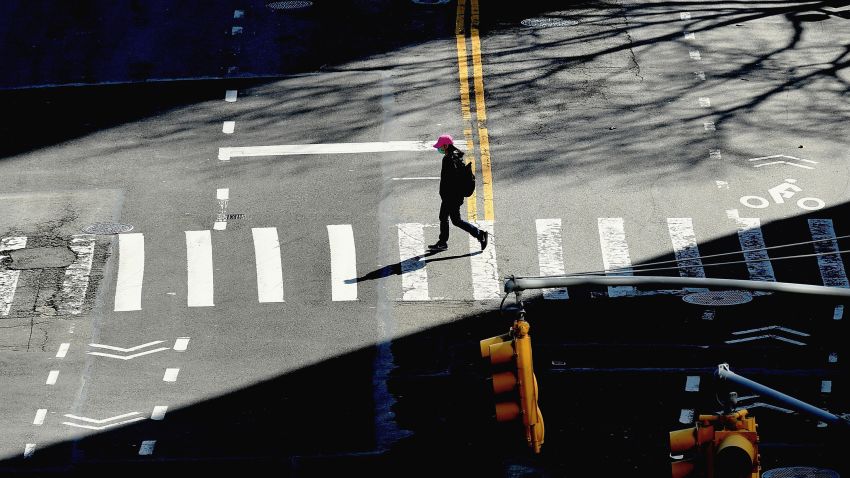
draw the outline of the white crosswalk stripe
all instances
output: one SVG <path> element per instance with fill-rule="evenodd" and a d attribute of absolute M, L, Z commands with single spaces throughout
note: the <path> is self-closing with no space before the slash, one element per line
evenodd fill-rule
<path fill-rule="evenodd" d="M 214 305 L 213 259 L 212 254 L 211 233 L 208 229 L 201 231 L 185 231 L 187 256 L 187 306 L 192 307 L 210 307 Z"/>
<path fill-rule="evenodd" d="M 546 276 L 561 275 L 565 274 L 562 243 L 561 226 L 561 219 L 536 219 L 538 256 L 540 275 Z M 545 299 L 559 299 L 564 300 L 569 298 L 568 291 L 565 287 L 558 289 L 547 289 L 542 292 Z"/>
<path fill-rule="evenodd" d="M 283 279 L 280 251 L 280 245 L 276 228 L 268 227 L 266 228 L 253 228 L 252 232 L 254 243 L 257 280 L 258 298 L 260 303 L 279 302 L 284 302 Z"/>
<path fill-rule="evenodd" d="M 498 276 L 496 257 L 496 246 L 495 242 L 493 221 L 480 221 L 477 225 L 480 229 L 487 231 L 490 235 L 487 248 L 481 252 L 479 241 L 470 235 L 469 239 L 470 251 L 473 255 L 470 257 L 472 272 L 473 300 L 482 300 L 497 299 L 501 298 L 501 282 Z"/>
<path fill-rule="evenodd" d="M 744 256 L 747 261 L 747 267 L 751 279 L 759 281 L 776 281 L 772 265 L 767 251 L 757 249 L 763 249 L 766 247 L 758 218 L 742 218 L 738 216 L 737 210 L 727 211 L 727 216 L 731 219 L 735 220 L 738 230 L 739 241 L 741 245 Z M 760 294 L 758 291 L 753 294 Z"/>
<path fill-rule="evenodd" d="M 429 225 L 418 223 L 397 223 L 401 301 L 432 301 L 431 291 L 448 283 L 455 292 L 451 300 L 492 300 L 501 298 L 503 282 L 499 275 L 493 221 L 481 221 L 478 227 L 491 233 L 488 247 L 482 252 L 476 238 L 469 237 L 469 270 L 463 260 L 448 262 L 454 268 L 451 274 L 429 275 L 426 266 L 432 259 L 426 258 L 424 230 Z M 140 233 L 119 234 L 114 311 L 137 311 L 142 309 L 145 262 L 145 236 Z M 186 232 L 187 307 L 214 307 L 214 258 L 211 230 Z M 349 224 L 327 225 L 329 246 L 331 301 L 357 301 L 358 294 L 357 260 L 353 227 Z M 284 273 L 278 229 L 274 227 L 252 228 L 257 286 L 257 302 L 262 303 L 284 303 Z M 69 243 L 77 258 L 67 269 L 57 305 L 59 312 L 67 314 L 80 314 L 86 296 L 96 244 L 94 235 L 75 235 Z M 825 286 L 850 288 L 831 219 L 808 219 L 808 226 L 813 240 L 815 253 L 821 254 L 816 259 Z M 666 218 L 667 230 L 680 277 L 706 277 L 693 220 L 688 217 Z M 735 211 L 728 211 L 728 217 L 734 220 L 743 255 L 749 262 L 745 265 L 752 280 L 776 281 L 770 258 L 764 250 L 765 242 L 758 218 L 740 218 Z M 631 260 L 624 218 L 597 218 L 602 263 L 611 275 L 632 275 L 636 269 Z M 537 256 L 540 275 L 564 275 L 566 271 L 562 220 L 558 218 L 535 219 L 536 238 Z M 8 269 L 0 271 L 0 316 L 9 316 L 22 271 Z M 606 288 L 609 297 L 620 297 L 675 293 L 682 294 L 682 290 L 640 290 L 631 286 L 614 286 Z M 7 237 L 0 240 L 0 259 L 6 253 L 27 247 L 27 237 Z M 546 299 L 568 299 L 571 295 L 564 288 L 543 291 Z M 701 291 L 705 289 L 688 289 L 683 292 Z M 593 251 L 576 251 L 583 255 Z"/>
<path fill-rule="evenodd" d="M 701 259 L 692 220 L 691 218 L 667 218 L 668 229 L 677 263 L 679 267 L 679 273 L 681 277 L 689 277 L 704 278 L 706 277 L 703 265 Z M 689 288 L 688 291 L 708 291 L 704 288 Z"/>
<path fill-rule="evenodd" d="M 63 314 L 77 315 L 81 313 L 88 288 L 96 241 L 95 235 L 84 234 L 73 236 L 69 247 L 75 254 L 77 258 L 66 268 L 65 277 L 60 294 L 58 311 Z"/>
<path fill-rule="evenodd" d="M 623 269 L 607 275 L 632 275 L 632 265 L 628 246 L 626 242 L 624 223 L 623 218 L 598 218 L 598 226 L 603 263 L 606 270 Z M 632 286 L 608 286 L 608 293 L 610 297 L 636 296 L 638 292 L 636 288 Z"/>
<path fill-rule="evenodd" d="M 812 239 L 816 241 L 825 241 L 823 242 L 814 242 L 815 253 L 822 254 L 817 257 L 823 285 L 833 287 L 839 287 L 846 288 L 850 287 L 841 257 L 837 252 L 839 250 L 834 229 L 832 220 L 828 219 L 809 219 L 808 221 Z"/>
<path fill-rule="evenodd" d="M 114 311 L 130 311 L 141 310 L 141 300 L 144 271 L 144 236 L 140 233 L 119 234 L 119 259 L 116 286 Z"/>
<path fill-rule="evenodd" d="M 10 311 L 12 302 L 13 302 L 18 281 L 20 274 L 20 270 L 9 270 L 5 271 L 0 271 L 0 316 L 7 316 Z M 2 259 L 4 252 L 26 248 L 27 237 L 16 236 L 14 237 L 7 237 L 0 239 L 0 259 Z"/>
<path fill-rule="evenodd" d="M 357 300 L 358 285 L 357 287 L 356 256 L 352 225 L 346 224 L 342 225 L 327 225 L 330 249 L 332 301 L 352 301 Z"/>
<path fill-rule="evenodd" d="M 425 253 L 424 224 L 414 223 L 398 224 L 398 238 L 402 286 L 402 301 L 429 301 L 428 277 L 425 262 L 420 259 Z"/>

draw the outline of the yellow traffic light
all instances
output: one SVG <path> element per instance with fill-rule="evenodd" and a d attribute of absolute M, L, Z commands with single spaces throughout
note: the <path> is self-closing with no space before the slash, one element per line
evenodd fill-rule
<path fill-rule="evenodd" d="M 537 403 L 538 391 L 536 378 L 533 372 L 532 349 L 528 333 L 529 325 L 524 319 L 516 320 L 509 333 L 480 341 L 481 357 L 490 359 L 491 365 L 496 366 L 507 364 L 506 370 L 496 371 L 492 374 L 493 391 L 497 395 L 505 395 L 497 401 L 495 408 L 497 420 L 501 422 L 515 420 L 522 417 L 528 445 L 539 454 L 544 436 L 544 428 L 542 414 Z"/>
<path fill-rule="evenodd" d="M 747 410 L 741 410 L 727 415 L 700 415 L 695 427 L 670 432 L 670 454 L 683 455 L 682 458 L 671 463 L 671 477 L 676 478 L 684 478 L 694 476 L 701 476 L 707 478 L 760 478 L 760 466 L 757 446 L 758 440 L 755 419 L 747 416 Z"/>

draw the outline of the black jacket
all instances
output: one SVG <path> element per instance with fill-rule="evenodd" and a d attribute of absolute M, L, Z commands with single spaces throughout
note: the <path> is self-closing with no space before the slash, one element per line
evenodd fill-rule
<path fill-rule="evenodd" d="M 464 197 L 457 184 L 459 175 L 458 167 L 463 166 L 464 162 L 463 159 L 464 153 L 452 145 L 449 145 L 447 151 L 442 160 L 442 165 L 440 178 L 439 193 L 443 201 L 447 201 L 463 203 Z"/>

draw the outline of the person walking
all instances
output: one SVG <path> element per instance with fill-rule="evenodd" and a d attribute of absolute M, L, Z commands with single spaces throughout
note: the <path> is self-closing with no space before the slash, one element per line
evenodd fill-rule
<path fill-rule="evenodd" d="M 449 218 L 452 224 L 467 232 L 478 240 L 483 251 L 486 247 L 488 242 L 488 232 L 477 228 L 471 224 L 463 220 L 460 215 L 460 207 L 463 203 L 464 196 L 460 189 L 458 182 L 462 168 L 466 167 L 463 160 L 464 153 L 454 146 L 452 135 L 444 134 L 439 137 L 433 147 L 443 154 L 439 188 L 439 194 L 441 198 L 441 204 L 439 212 L 440 230 L 438 241 L 434 244 L 428 246 L 431 251 L 442 251 L 448 248 L 447 242 L 449 237 Z"/>

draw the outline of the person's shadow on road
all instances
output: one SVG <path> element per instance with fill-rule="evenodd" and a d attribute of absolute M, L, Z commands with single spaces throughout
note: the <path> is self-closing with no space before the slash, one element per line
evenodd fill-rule
<path fill-rule="evenodd" d="M 482 251 L 471 252 L 466 254 L 427 259 L 426 258 L 435 255 L 441 251 L 429 251 L 424 254 L 412 257 L 395 264 L 385 266 L 381 268 L 368 273 L 365 275 L 357 278 L 344 280 L 345 284 L 351 284 L 371 280 L 379 279 L 391 276 L 414 271 L 424 268 L 428 263 L 462 258 L 474 256 L 482 253 Z"/>

